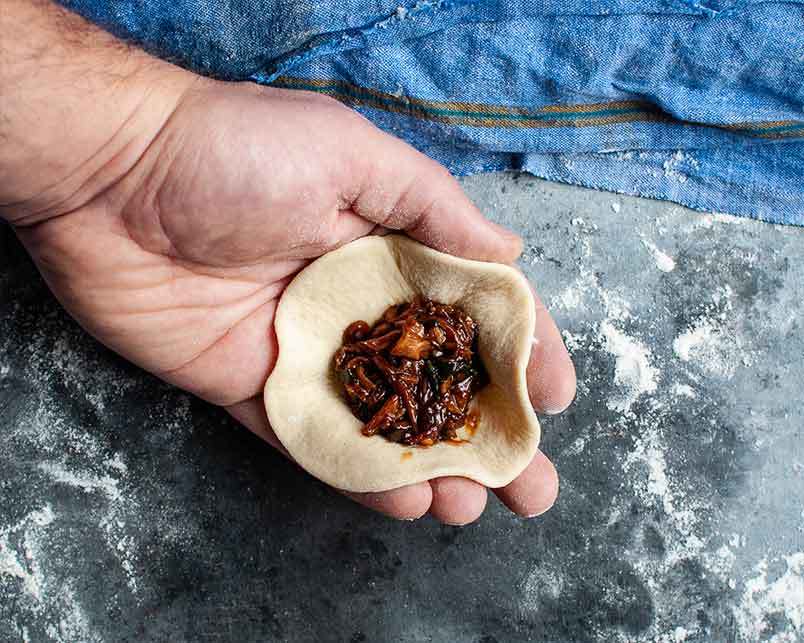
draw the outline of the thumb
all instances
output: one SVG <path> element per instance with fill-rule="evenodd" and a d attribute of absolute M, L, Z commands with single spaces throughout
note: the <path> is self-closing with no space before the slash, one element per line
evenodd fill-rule
<path fill-rule="evenodd" d="M 353 212 L 370 221 L 390 229 L 403 231 L 417 240 L 437 250 L 465 258 L 511 264 L 521 253 L 521 239 L 512 232 L 486 219 L 468 197 L 454 177 L 441 165 L 402 141 L 381 131 L 362 117 L 346 119 L 351 123 L 342 132 L 346 138 L 344 149 L 352 150 L 348 157 L 348 173 L 341 184 L 350 186 L 343 198 Z"/>

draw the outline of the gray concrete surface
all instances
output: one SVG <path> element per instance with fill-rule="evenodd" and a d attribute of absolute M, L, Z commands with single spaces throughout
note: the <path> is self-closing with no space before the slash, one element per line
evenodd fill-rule
<path fill-rule="evenodd" d="M 579 374 L 579 398 L 568 413 L 544 420 L 544 447 L 563 475 L 560 498 L 552 511 L 537 520 L 518 520 L 493 500 L 479 523 L 462 529 L 436 525 L 431 519 L 401 525 L 360 508 L 306 476 L 216 410 L 154 380 L 93 342 L 59 309 L 9 231 L 0 229 L 0 641 L 397 641 L 401 642 L 618 641 L 804 641 L 804 445 L 801 403 L 804 345 L 802 337 L 804 231 L 685 210 L 676 206 L 550 184 L 528 176 L 507 174 L 468 178 L 466 188 L 490 216 L 517 229 L 527 241 L 522 264 L 564 331 Z"/>

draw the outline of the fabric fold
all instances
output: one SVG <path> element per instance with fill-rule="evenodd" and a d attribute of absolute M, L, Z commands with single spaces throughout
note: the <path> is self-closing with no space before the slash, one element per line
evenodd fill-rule
<path fill-rule="evenodd" d="M 286 0 L 168 0 L 133 4 L 128 0 L 68 0 L 63 3 L 122 37 L 206 75 L 323 93 L 354 107 L 384 129 L 404 139 L 460 174 L 496 169 L 523 169 L 549 179 L 674 201 L 691 207 L 804 225 L 804 9 L 803 1 L 722 0 L 492 1 L 443 0 L 297 3 Z"/>

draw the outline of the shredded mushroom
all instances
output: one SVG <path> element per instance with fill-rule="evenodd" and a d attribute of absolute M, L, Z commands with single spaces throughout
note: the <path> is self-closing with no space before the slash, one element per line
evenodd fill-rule
<path fill-rule="evenodd" d="M 344 330 L 342 347 L 335 354 L 334 365 L 344 389 L 346 400 L 355 416 L 364 422 L 363 433 L 367 436 L 379 434 L 392 441 L 407 445 L 430 446 L 441 440 L 460 442 L 458 431 L 465 426 L 470 433 L 477 427 L 478 417 L 470 411 L 470 400 L 487 382 L 487 375 L 477 353 L 477 325 L 462 309 L 417 296 L 412 302 L 390 306 L 372 328 L 363 320 L 353 322 Z"/>

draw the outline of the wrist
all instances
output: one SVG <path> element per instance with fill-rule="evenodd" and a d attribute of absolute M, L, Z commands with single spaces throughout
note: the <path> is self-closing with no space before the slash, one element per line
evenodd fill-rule
<path fill-rule="evenodd" d="M 125 44 L 61 8 L 41 0 L 5 0 L 8 4 L 0 14 L 0 34 L 5 62 L 0 69 L 0 93 L 5 97 L 0 108 L 0 216 L 17 226 L 31 225 L 72 211 L 86 205 L 120 180 L 144 153 L 198 77 Z"/>

